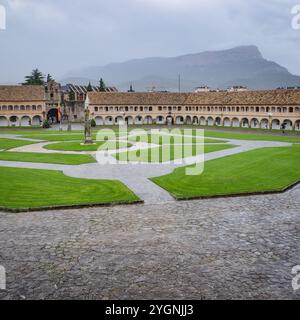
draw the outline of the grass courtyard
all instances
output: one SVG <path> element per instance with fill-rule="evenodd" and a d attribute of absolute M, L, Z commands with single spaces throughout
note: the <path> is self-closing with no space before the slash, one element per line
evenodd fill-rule
<path fill-rule="evenodd" d="M 166 190 L 178 199 L 189 199 L 201 197 L 208 197 L 234 195 L 274 191 L 279 191 L 300 180 L 300 136 L 280 135 L 243 132 L 229 132 L 213 130 L 205 130 L 204 140 L 193 131 L 192 139 L 180 129 L 176 129 L 177 134 L 182 134 L 184 149 L 179 149 L 175 146 L 180 143 L 180 137 L 171 136 L 167 137 L 163 134 L 135 129 L 134 135 L 126 139 L 122 133 L 112 132 L 110 127 L 99 132 L 93 132 L 94 145 L 82 145 L 83 137 L 83 131 L 62 132 L 37 129 L 33 130 L 8 130 L 0 132 L 48 142 L 44 149 L 56 151 L 58 153 L 26 152 L 13 152 L 13 148 L 29 146 L 37 142 L 14 139 L 0 138 L 0 161 L 6 161 L 42 163 L 72 165 L 92 164 L 96 162 L 95 158 L 81 152 L 96 152 L 100 148 L 116 151 L 112 155 L 119 160 L 148 163 L 173 161 L 185 157 L 183 150 L 187 151 L 188 157 L 229 149 L 237 146 L 230 144 L 228 140 L 278 141 L 296 143 L 289 147 L 271 148 L 263 148 L 205 162 L 205 169 L 203 174 L 198 176 L 189 176 L 185 174 L 185 168 L 181 167 L 170 174 L 150 179 L 156 184 Z M 17 209 L 36 208 L 52 206 L 61 206 L 118 203 L 132 203 L 138 200 L 137 196 L 117 179 L 107 180 L 94 180 L 66 177 L 62 172 L 33 169 L 25 169 L 0 167 L 0 208 Z M 121 150 L 125 148 L 135 146 L 136 142 L 148 143 L 153 145 L 141 150 Z M 79 152 L 77 154 L 68 154 L 63 151 Z M 114 140 L 117 139 L 117 145 Z"/>
<path fill-rule="evenodd" d="M 16 209 L 37 208 L 61 206 L 88 205 L 114 203 L 132 203 L 139 200 L 136 195 L 120 182 L 116 181 L 80 179 L 68 177 L 61 172 L 57 171 L 37 170 L 14 168 L 8 168 L 0 167 L 0 208 Z"/>
<path fill-rule="evenodd" d="M 255 150 L 206 162 L 203 174 L 198 176 L 189 176 L 185 174 L 185 168 L 179 168 L 169 175 L 153 178 L 152 181 L 168 191 L 178 199 L 186 199 L 200 197 L 207 197 L 248 193 L 252 193 L 274 191 L 279 191 L 295 183 L 300 180 L 300 145 L 293 145 L 292 147 L 274 148 L 267 148 Z"/>

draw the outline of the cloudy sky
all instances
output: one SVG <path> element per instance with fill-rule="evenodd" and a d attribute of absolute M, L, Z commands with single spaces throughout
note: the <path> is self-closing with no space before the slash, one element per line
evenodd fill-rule
<path fill-rule="evenodd" d="M 50 73 L 59 79 L 70 70 L 90 65 L 103 65 L 110 62 L 116 62 L 134 58 L 157 56 L 172 56 L 209 50 L 227 49 L 235 46 L 253 44 L 258 46 L 266 58 L 275 61 L 288 68 L 292 73 L 300 74 L 300 30 L 293 30 L 291 26 L 292 15 L 291 10 L 294 5 L 300 4 L 300 0 L 157 0 L 0 0 L 0 4 L 5 6 L 7 13 L 7 29 L 0 32 L 0 83 L 23 82 L 24 75 L 29 73 L 31 69 L 38 67 L 45 73 Z"/>

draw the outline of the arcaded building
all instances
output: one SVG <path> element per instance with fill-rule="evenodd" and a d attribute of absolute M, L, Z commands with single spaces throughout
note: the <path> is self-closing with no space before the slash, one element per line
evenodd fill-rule
<path fill-rule="evenodd" d="M 38 126 L 42 125 L 42 123 L 46 116 L 46 106 L 45 91 L 44 86 L 16 86 L 0 86 L 0 126 L 4 127 L 9 126 Z"/>
<path fill-rule="evenodd" d="M 95 120 L 97 125 L 113 125 L 124 122 L 130 125 L 154 124 L 199 125 L 252 128 L 273 129 L 300 130 L 300 89 L 288 90 L 279 89 L 281 90 L 259 91 L 224 92 L 182 93 L 112 93 L 90 92 L 87 94 L 86 105 L 90 110 L 91 115 Z"/>

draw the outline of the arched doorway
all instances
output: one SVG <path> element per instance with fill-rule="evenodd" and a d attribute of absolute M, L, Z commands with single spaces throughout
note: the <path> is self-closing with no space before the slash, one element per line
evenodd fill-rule
<path fill-rule="evenodd" d="M 0 116 L 0 126 L 3 127 L 7 127 L 9 124 L 9 122 L 7 118 L 3 116 Z"/>
<path fill-rule="evenodd" d="M 225 127 L 231 127 L 231 122 L 229 118 L 225 118 L 223 124 Z"/>
<path fill-rule="evenodd" d="M 258 119 L 254 118 L 253 118 L 250 123 L 250 127 L 254 129 L 257 128 L 259 128 L 259 123 Z"/>
<path fill-rule="evenodd" d="M 23 116 L 21 119 L 21 123 L 20 121 L 21 126 L 26 127 L 31 125 L 31 120 L 29 116 Z"/>
<path fill-rule="evenodd" d="M 58 110 L 57 108 L 53 108 L 51 109 L 50 109 L 48 113 L 47 118 L 51 125 L 52 124 L 58 123 L 59 119 Z"/>

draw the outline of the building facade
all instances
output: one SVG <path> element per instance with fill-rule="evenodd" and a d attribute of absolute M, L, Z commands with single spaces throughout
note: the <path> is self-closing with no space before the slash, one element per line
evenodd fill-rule
<path fill-rule="evenodd" d="M 153 124 L 164 125 L 168 124 L 237 127 L 251 128 L 296 130 L 300 132 L 300 90 L 291 90 L 249 91 L 227 92 L 181 93 L 112 93 L 88 92 L 86 102 L 92 116 L 95 120 L 97 125 L 114 125 L 125 122 L 129 125 L 134 125 Z"/>
<path fill-rule="evenodd" d="M 14 127 L 23 126 L 40 126 L 45 118 L 47 114 L 46 107 L 46 102 L 45 91 L 44 86 L 0 86 L 0 126 L 4 127 L 9 126 L 16 126 Z"/>

